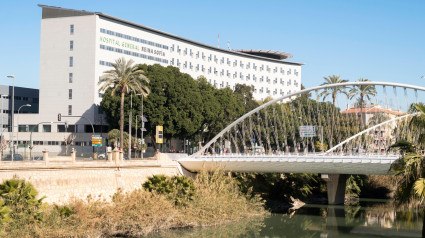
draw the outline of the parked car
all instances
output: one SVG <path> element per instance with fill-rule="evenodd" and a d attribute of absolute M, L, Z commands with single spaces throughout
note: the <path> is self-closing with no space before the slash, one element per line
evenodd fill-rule
<path fill-rule="evenodd" d="M 36 161 L 42 161 L 43 159 L 43 157 L 41 156 L 35 156 L 31 158 L 31 160 Z"/>
<path fill-rule="evenodd" d="M 20 154 L 13 154 L 13 161 L 23 161 L 23 156 Z M 7 154 L 5 158 L 1 159 L 4 161 L 12 161 L 12 156 L 11 154 Z"/>
<path fill-rule="evenodd" d="M 97 159 L 102 160 L 103 160 L 107 157 L 106 156 L 105 154 L 99 154 L 97 158 Z"/>

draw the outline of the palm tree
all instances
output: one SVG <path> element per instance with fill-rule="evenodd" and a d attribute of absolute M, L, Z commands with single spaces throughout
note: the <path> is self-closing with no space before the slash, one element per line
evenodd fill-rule
<path fill-rule="evenodd" d="M 114 96 L 117 91 L 119 92 L 121 97 L 120 112 L 120 137 L 121 149 L 124 141 L 123 135 L 124 129 L 124 96 L 131 91 L 137 93 L 141 93 L 145 97 L 150 91 L 146 84 L 149 83 L 149 79 L 144 75 L 144 71 L 140 69 L 137 65 L 133 65 L 134 61 L 132 60 L 126 61 L 125 57 L 116 60 L 116 62 L 112 64 L 113 69 L 104 72 L 99 81 L 97 85 L 103 85 L 99 88 L 99 92 L 104 91 L 107 87 L 112 87 L 111 95 Z"/>
<path fill-rule="evenodd" d="M 348 97 L 348 94 L 345 86 L 339 86 L 341 87 L 336 87 L 324 89 L 317 97 L 317 99 L 323 97 L 323 100 L 330 95 L 331 95 L 333 108 L 332 109 L 332 123 L 330 135 L 330 139 L 329 143 L 331 149 L 333 146 L 333 141 L 332 143 L 333 138 L 333 134 L 335 119 L 335 107 L 336 99 L 337 95 L 341 93 L 347 95 Z M 324 77 L 325 82 L 320 85 L 329 85 L 342 83 L 349 82 L 346 80 L 344 80 L 339 77 L 341 76 L 334 75 L 330 75 L 332 76 Z"/>
<path fill-rule="evenodd" d="M 425 164 L 425 157 L 420 154 L 421 147 L 415 145 L 409 142 L 402 141 L 402 143 L 398 142 L 398 145 L 394 145 L 391 147 L 397 146 L 401 149 L 403 149 L 401 158 L 400 158 L 391 166 L 391 170 L 398 178 L 396 192 L 394 198 L 398 205 L 411 203 L 418 200 L 425 210 L 424 204 L 425 196 L 425 172 L 424 168 Z M 410 129 L 425 129 L 425 106 L 422 102 L 418 104 L 413 104 L 409 110 L 409 112 L 421 112 L 411 119 L 409 125 Z M 425 237 L 425 218 L 423 221 L 422 233 L 422 237 Z M 423 136 L 419 138 L 419 143 L 423 142 Z"/>
<path fill-rule="evenodd" d="M 413 103 L 409 109 L 409 113 L 415 113 L 419 112 L 420 114 L 415 116 L 410 120 L 409 125 L 410 129 L 416 131 L 420 132 L 418 137 L 416 141 L 418 145 L 422 148 L 424 148 L 425 144 L 425 133 L 424 135 L 423 131 L 425 128 L 425 104 L 421 103 Z"/>
<path fill-rule="evenodd" d="M 377 91 L 374 85 L 356 85 L 349 91 L 350 98 L 353 98 L 359 96 L 358 100 L 361 112 L 361 122 L 362 128 L 366 122 L 365 123 L 365 118 L 363 114 L 364 102 L 365 97 L 366 99 L 370 101 L 372 97 L 376 96 L 377 92 Z M 357 81 L 362 82 L 370 82 L 370 80 L 361 78 Z"/>
<path fill-rule="evenodd" d="M 397 182 L 397 186 L 394 198 L 397 205 L 407 204 L 411 204 L 415 202 L 415 201 L 419 201 L 422 206 L 425 198 L 425 172 L 424 168 L 425 162 L 425 158 L 417 152 L 405 154 L 399 159 L 391 166 L 391 170 L 398 178 Z M 422 237 L 425 237 L 425 218 L 423 222 L 422 233 Z"/>

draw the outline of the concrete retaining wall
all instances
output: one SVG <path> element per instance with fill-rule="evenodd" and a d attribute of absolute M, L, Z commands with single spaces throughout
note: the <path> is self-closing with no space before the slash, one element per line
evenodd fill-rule
<path fill-rule="evenodd" d="M 12 178 L 15 175 L 32 183 L 39 192 L 39 196 L 46 196 L 45 202 L 62 204 L 74 197 L 84 199 L 89 196 L 103 199 L 110 200 L 112 195 L 119 189 L 125 192 L 140 188 L 146 180 L 148 176 L 163 174 L 167 176 L 181 175 L 178 164 L 168 159 L 166 155 L 160 155 L 156 160 L 140 161 L 123 161 L 117 167 L 114 163 L 102 161 L 103 162 L 95 161 L 70 163 L 62 162 L 50 162 L 46 164 L 43 162 L 16 162 L 12 163 L 2 162 L 0 170 L 0 181 Z"/>

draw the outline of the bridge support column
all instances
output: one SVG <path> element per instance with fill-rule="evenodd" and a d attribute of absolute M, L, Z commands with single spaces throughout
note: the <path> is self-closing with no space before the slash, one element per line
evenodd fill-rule
<path fill-rule="evenodd" d="M 344 174 L 322 174 L 322 178 L 327 182 L 327 186 L 328 204 L 331 205 L 344 204 L 345 196 L 346 181 L 348 177 L 348 175 Z"/>

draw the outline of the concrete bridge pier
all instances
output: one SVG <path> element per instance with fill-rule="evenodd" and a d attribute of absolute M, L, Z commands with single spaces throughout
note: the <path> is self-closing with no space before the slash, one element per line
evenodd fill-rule
<path fill-rule="evenodd" d="M 348 179 L 348 175 L 346 174 L 322 174 L 321 176 L 327 183 L 327 187 L 328 203 L 329 205 L 333 205 L 344 204 L 345 196 L 346 180 Z"/>

